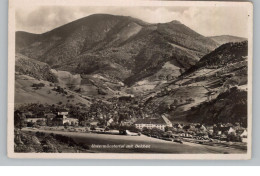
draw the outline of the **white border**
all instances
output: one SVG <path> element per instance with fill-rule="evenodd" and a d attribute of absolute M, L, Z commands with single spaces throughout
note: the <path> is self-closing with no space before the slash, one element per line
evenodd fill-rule
<path fill-rule="evenodd" d="M 114 0 L 107 1 L 103 0 L 88 1 L 80 0 L 30 0 L 9 0 L 8 43 L 8 116 L 7 143 L 8 157 L 13 158 L 22 158 L 55 159 L 131 159 L 170 159 L 189 160 L 193 159 L 200 160 L 244 160 L 251 159 L 252 145 L 252 78 L 253 38 L 253 4 L 250 2 L 229 2 L 207 1 L 158 1 Z M 61 6 L 112 6 L 234 6 L 234 8 L 240 6 L 247 8 L 251 15 L 249 16 L 248 25 L 250 30 L 248 30 L 248 48 L 249 46 L 248 55 L 248 149 L 246 154 L 147 154 L 131 153 L 132 154 L 107 153 L 66 153 L 14 153 L 14 128 L 13 124 L 14 100 L 15 72 L 15 8 L 26 6 L 27 8 L 31 6 L 55 6 L 53 5 Z"/>

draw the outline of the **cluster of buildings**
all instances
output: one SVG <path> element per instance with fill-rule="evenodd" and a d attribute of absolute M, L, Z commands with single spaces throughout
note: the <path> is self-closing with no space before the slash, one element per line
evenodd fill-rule
<path fill-rule="evenodd" d="M 230 124 L 223 125 L 221 124 L 212 126 L 208 126 L 200 124 L 185 124 L 187 125 L 177 123 L 172 125 L 171 121 L 164 116 L 160 117 L 162 118 L 156 118 L 147 119 L 149 118 L 141 119 L 137 120 L 134 124 L 137 129 L 142 130 L 145 128 L 150 129 L 156 128 L 165 131 L 166 127 L 168 127 L 167 129 L 171 131 L 173 133 L 173 137 L 175 135 L 182 137 L 193 138 L 204 139 L 208 139 L 213 138 L 223 140 L 225 141 L 229 139 L 230 140 L 236 140 L 241 139 L 242 142 L 247 142 L 247 137 L 248 133 L 246 128 L 240 127 L 238 124 L 237 126 Z M 232 138 L 229 137 L 231 136 Z"/>
<path fill-rule="evenodd" d="M 68 115 L 68 111 L 64 109 L 62 109 L 58 111 L 57 114 L 50 113 L 46 113 L 45 116 L 45 118 L 26 118 L 26 121 L 29 122 L 36 123 L 40 121 L 45 123 L 46 124 L 50 124 L 57 126 L 62 126 L 67 124 L 68 125 L 78 125 L 78 119 L 74 118 L 69 118 Z"/>
<path fill-rule="evenodd" d="M 223 125 L 221 124 L 212 126 L 208 126 L 200 124 L 190 123 L 192 124 L 181 124 L 177 123 L 173 124 L 166 116 L 163 115 L 159 118 L 152 118 L 134 119 L 136 120 L 131 119 L 127 121 L 121 122 L 123 123 L 119 125 L 128 126 L 134 126 L 141 131 L 145 128 L 150 129 L 156 128 L 165 132 L 167 126 L 167 130 L 171 131 L 173 135 L 176 135 L 181 137 L 207 139 L 214 138 L 222 140 L 227 140 L 231 136 L 239 138 L 243 142 L 247 142 L 247 129 L 243 128 L 238 125 L 227 124 Z M 78 126 L 79 121 L 75 118 L 68 118 L 68 111 L 64 109 L 59 111 L 56 115 L 54 114 L 46 114 L 46 118 L 26 118 L 27 122 L 31 122 L 36 123 L 40 120 L 41 121 L 45 121 L 47 126 L 49 120 L 52 125 L 56 126 L 73 125 Z M 113 118 L 109 118 L 106 122 L 105 126 L 109 126 L 114 122 Z M 92 126 L 97 126 L 98 121 L 92 121 L 88 123 Z"/>

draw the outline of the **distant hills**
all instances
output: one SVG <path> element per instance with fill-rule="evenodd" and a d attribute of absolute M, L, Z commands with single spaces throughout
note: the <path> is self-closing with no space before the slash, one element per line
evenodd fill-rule
<path fill-rule="evenodd" d="M 228 35 L 222 35 L 218 36 L 214 36 L 208 37 L 213 40 L 219 44 L 221 45 L 226 43 L 233 42 L 240 42 L 245 41 L 248 39 L 241 37 L 234 36 Z"/>

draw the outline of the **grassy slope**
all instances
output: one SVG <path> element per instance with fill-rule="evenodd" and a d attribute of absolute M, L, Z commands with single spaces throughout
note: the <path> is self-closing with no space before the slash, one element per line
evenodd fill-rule
<path fill-rule="evenodd" d="M 35 78 L 17 73 L 16 75 L 15 86 L 15 102 L 18 106 L 18 104 L 29 103 L 36 103 L 38 102 L 44 104 L 44 103 L 51 104 L 58 104 L 56 103 L 61 102 L 64 104 L 68 103 L 68 100 L 70 100 L 70 103 L 74 104 L 79 103 L 83 103 L 87 105 L 87 106 L 91 105 L 89 101 L 81 97 L 81 95 L 71 91 L 67 90 L 68 94 L 68 95 L 64 96 L 56 92 L 51 90 L 55 87 L 49 85 L 51 84 L 51 83 L 47 81 L 39 80 L 35 79 Z M 45 85 L 43 88 L 36 90 L 33 89 L 32 84 L 37 84 L 39 83 L 44 83 Z M 75 98 L 68 98 L 69 94 L 70 95 L 74 95 Z"/>
<path fill-rule="evenodd" d="M 31 76 L 37 79 L 40 79 L 52 82 L 58 82 L 57 78 L 52 72 L 49 65 L 45 63 L 29 58 L 23 55 L 18 53 L 15 57 L 15 71 L 24 74 Z"/>

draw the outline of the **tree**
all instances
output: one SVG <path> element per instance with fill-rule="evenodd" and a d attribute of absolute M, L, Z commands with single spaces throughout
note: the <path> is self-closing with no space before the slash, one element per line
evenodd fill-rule
<path fill-rule="evenodd" d="M 14 125 L 15 127 L 20 129 L 20 130 L 24 127 L 26 126 L 26 120 L 25 122 L 26 117 L 25 116 L 21 111 L 17 110 L 14 112 Z"/>
<path fill-rule="evenodd" d="M 150 134 L 153 136 L 161 137 L 163 134 L 165 132 L 157 128 L 153 128 L 150 130 Z"/>
<path fill-rule="evenodd" d="M 150 134 L 148 135 L 150 135 L 151 130 L 146 127 L 145 126 L 142 130 L 142 133 L 146 135 Z"/>
<path fill-rule="evenodd" d="M 91 125 L 90 130 L 96 130 L 96 125 Z"/>
<path fill-rule="evenodd" d="M 52 126 L 52 119 L 49 117 L 47 117 L 46 122 L 47 127 L 48 126 Z"/>
<path fill-rule="evenodd" d="M 34 122 L 27 122 L 27 127 L 36 127 L 36 123 Z"/>
<path fill-rule="evenodd" d="M 67 122 L 65 123 L 64 124 L 64 128 L 67 129 L 69 125 L 69 123 Z"/>
<path fill-rule="evenodd" d="M 176 99 L 174 99 L 173 103 L 174 105 L 178 105 L 178 100 Z"/>
<path fill-rule="evenodd" d="M 45 126 L 46 124 L 47 123 L 43 120 L 38 120 L 37 119 L 36 124 L 40 126 Z"/>
<path fill-rule="evenodd" d="M 170 129 L 170 127 L 166 126 L 165 128 L 165 132 L 169 131 Z"/>

